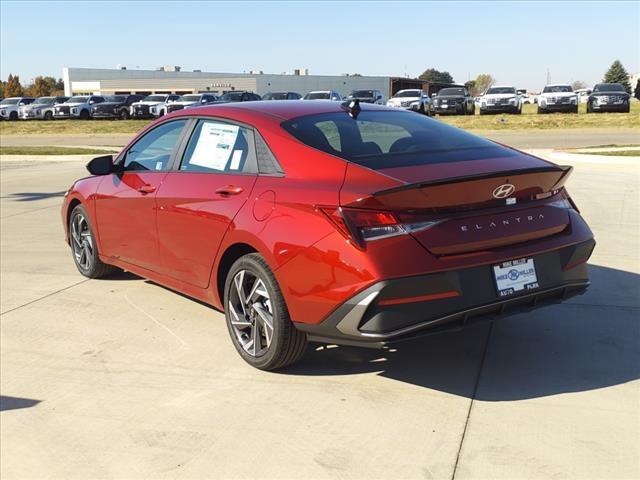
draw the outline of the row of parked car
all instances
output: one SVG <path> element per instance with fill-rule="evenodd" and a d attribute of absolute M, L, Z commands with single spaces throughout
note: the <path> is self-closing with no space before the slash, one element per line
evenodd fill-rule
<path fill-rule="evenodd" d="M 155 94 L 144 96 L 134 94 L 105 96 L 96 95 L 33 97 L 13 97 L 0 101 L 0 119 L 11 120 L 26 119 L 80 119 L 101 118 L 118 119 L 141 118 L 156 118 L 174 111 L 203 105 L 264 100 L 313 100 L 348 101 L 356 99 L 361 102 L 380 104 L 414 111 L 428 115 L 443 114 L 474 115 L 478 108 L 480 115 L 491 113 L 505 113 L 520 114 L 524 103 L 531 99 L 511 86 L 492 86 L 482 96 L 474 98 L 466 88 L 456 86 L 443 88 L 430 96 L 421 89 L 409 89 L 401 90 L 387 100 L 380 90 L 355 90 L 345 97 L 333 90 L 312 91 L 303 96 L 295 92 L 270 92 L 261 97 L 253 92 L 241 91 L 231 91 L 219 96 L 212 93 L 204 93 L 180 95 L 172 94 Z M 595 86 L 587 100 L 587 113 L 609 111 L 630 112 L 630 96 L 621 84 L 603 83 Z M 577 113 L 580 100 L 570 85 L 546 85 L 541 94 L 537 97 L 538 113 L 559 112 Z"/>

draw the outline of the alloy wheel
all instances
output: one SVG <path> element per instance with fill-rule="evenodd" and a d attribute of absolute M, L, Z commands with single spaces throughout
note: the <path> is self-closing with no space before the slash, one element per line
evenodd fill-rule
<path fill-rule="evenodd" d="M 272 306 L 270 296 L 265 284 L 262 279 L 248 270 L 241 270 L 234 276 L 228 299 L 229 319 L 235 337 L 246 353 L 254 357 L 260 357 L 267 351 L 272 342 L 274 331 L 274 323 Z"/>
<path fill-rule="evenodd" d="M 94 243 L 89 225 L 84 215 L 79 213 L 74 216 L 71 226 L 72 248 L 77 264 L 84 270 L 89 270 L 94 254 Z"/>

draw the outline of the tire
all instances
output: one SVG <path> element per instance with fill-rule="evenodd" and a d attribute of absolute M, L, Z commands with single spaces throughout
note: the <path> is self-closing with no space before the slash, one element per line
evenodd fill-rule
<path fill-rule="evenodd" d="M 479 112 L 479 116 L 480 114 L 481 116 L 486 114 L 487 113 L 480 108 Z"/>
<path fill-rule="evenodd" d="M 11 121 L 17 121 L 18 119 L 18 113 L 16 112 L 11 112 L 9 115 L 8 119 Z"/>
<path fill-rule="evenodd" d="M 158 117 L 161 117 L 165 115 L 165 110 L 163 109 L 164 110 L 160 110 Z"/>
<path fill-rule="evenodd" d="M 586 112 L 589 113 L 593 113 L 593 112 L 592 108 L 591 103 L 587 103 Z"/>
<path fill-rule="evenodd" d="M 44 115 L 44 120 L 51 121 L 49 120 L 53 120 L 53 113 L 50 111 L 46 111 Z"/>
<path fill-rule="evenodd" d="M 518 108 L 516 110 L 515 114 L 519 115 L 522 114 L 522 104 L 520 104 Z"/>
<path fill-rule="evenodd" d="M 103 263 L 100 259 L 98 254 L 94 231 L 86 211 L 82 205 L 78 205 L 73 210 L 70 216 L 69 225 L 69 234 L 70 244 L 75 265 L 80 273 L 86 277 L 91 278 L 100 278 L 108 275 L 118 270 L 117 268 L 111 265 Z"/>
<path fill-rule="evenodd" d="M 630 105 L 629 103 L 624 111 L 623 109 L 623 113 L 630 113 Z"/>
<path fill-rule="evenodd" d="M 122 120 L 128 120 L 130 117 L 129 113 L 126 109 L 122 109 L 119 114 L 119 119 Z"/>
<path fill-rule="evenodd" d="M 571 110 L 571 113 L 576 114 L 580 113 L 579 112 L 579 107 L 577 106 Z"/>
<path fill-rule="evenodd" d="M 306 335 L 296 329 L 290 319 L 287 307 L 276 279 L 264 259 L 259 254 L 253 253 L 239 258 L 232 266 L 226 278 L 224 290 L 224 306 L 226 323 L 233 344 L 242 358 L 253 367 L 263 370 L 276 370 L 292 364 L 299 360 L 306 351 L 307 341 Z M 253 300 L 251 307 L 248 302 Z M 268 326 L 270 320 L 272 329 Z"/>
<path fill-rule="evenodd" d="M 82 120 L 88 120 L 90 117 L 89 111 L 85 109 L 84 109 L 80 111 L 79 118 Z"/>
<path fill-rule="evenodd" d="M 546 112 L 546 111 L 538 106 L 537 111 L 538 114 L 545 114 Z"/>

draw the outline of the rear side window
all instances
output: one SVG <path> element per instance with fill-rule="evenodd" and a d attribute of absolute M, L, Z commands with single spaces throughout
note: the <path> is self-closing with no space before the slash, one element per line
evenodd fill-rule
<path fill-rule="evenodd" d="M 251 130 L 238 125 L 212 120 L 200 120 L 194 129 L 184 154 L 180 169 L 182 171 L 218 173 L 249 173 L 255 171 L 255 155 L 253 134 Z"/>
<path fill-rule="evenodd" d="M 362 111 L 355 120 L 345 112 L 340 112 L 299 117 L 283 123 L 282 127 L 300 141 L 314 148 L 373 169 L 380 169 L 428 164 L 465 161 L 496 157 L 508 157 L 517 155 L 514 151 L 427 117 L 409 112 L 379 111 Z"/>

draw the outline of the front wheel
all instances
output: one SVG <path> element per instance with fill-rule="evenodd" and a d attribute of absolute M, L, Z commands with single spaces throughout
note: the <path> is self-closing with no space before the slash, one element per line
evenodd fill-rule
<path fill-rule="evenodd" d="M 127 120 L 130 118 L 130 114 L 129 113 L 126 109 L 122 109 L 120 112 L 119 117 L 121 120 Z"/>
<path fill-rule="evenodd" d="M 51 121 L 49 120 L 53 120 L 53 113 L 50 111 L 46 111 L 44 115 L 44 120 Z"/>
<path fill-rule="evenodd" d="M 587 103 L 586 111 L 587 113 L 591 113 L 593 112 L 591 103 Z"/>
<path fill-rule="evenodd" d="M 117 270 L 114 266 L 103 263 L 99 257 L 94 233 L 86 211 L 82 205 L 78 205 L 73 210 L 70 217 L 69 226 L 69 237 L 75 265 L 81 274 L 89 278 L 99 278 L 107 275 Z"/>
<path fill-rule="evenodd" d="M 88 120 L 90 117 L 89 111 L 85 109 L 81 110 L 79 117 L 82 120 Z"/>
<path fill-rule="evenodd" d="M 290 319 L 286 304 L 276 279 L 262 256 L 254 253 L 243 256 L 233 264 L 226 278 L 224 292 L 224 306 L 226 323 L 234 346 L 242 358 L 251 365 L 262 370 L 275 370 L 294 363 L 301 358 L 306 349 L 307 342 L 306 335 L 296 329 Z"/>

